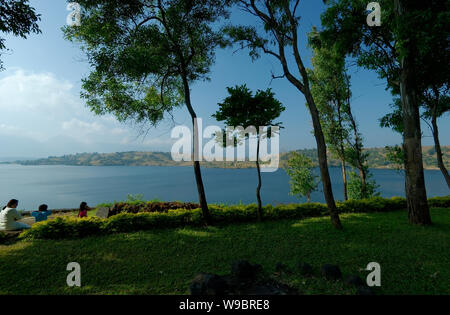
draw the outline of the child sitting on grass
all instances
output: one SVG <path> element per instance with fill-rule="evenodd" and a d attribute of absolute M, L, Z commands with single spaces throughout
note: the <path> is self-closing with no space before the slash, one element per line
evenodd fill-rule
<path fill-rule="evenodd" d="M 35 219 L 36 224 L 38 222 L 46 221 L 48 218 L 52 213 L 53 212 L 48 210 L 48 206 L 45 204 L 39 206 L 39 210 L 37 211 L 32 212 L 31 216 L 32 215 Z"/>
<path fill-rule="evenodd" d="M 87 214 L 90 209 L 91 211 L 91 209 L 87 204 L 86 202 L 82 202 L 80 205 L 80 207 L 78 215 L 79 218 L 87 218 L 88 216 Z"/>

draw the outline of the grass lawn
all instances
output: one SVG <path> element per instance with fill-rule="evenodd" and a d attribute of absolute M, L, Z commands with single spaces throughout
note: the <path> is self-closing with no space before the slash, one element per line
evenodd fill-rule
<path fill-rule="evenodd" d="M 288 220 L 250 224 L 240 224 L 222 227 L 173 229 L 113 235 L 74 240 L 48 241 L 24 241 L 8 246 L 0 246 L 0 294 L 187 294 L 190 280 L 199 272 L 227 274 L 233 261 L 242 259 L 261 264 L 267 274 L 295 287 L 303 294 L 355 294 L 355 289 L 346 287 L 342 282 L 330 282 L 320 279 L 320 266 L 325 263 L 338 264 L 345 275 L 351 273 L 359 274 L 364 280 L 368 272 L 364 270 L 368 262 L 378 262 L 381 266 L 381 288 L 376 289 L 377 294 L 450 294 L 450 209 L 432 209 L 433 227 L 424 227 L 408 225 L 406 212 L 402 211 L 387 213 L 341 215 L 345 231 L 338 231 L 332 228 L 328 218 L 317 218 L 302 220 Z M 82 288 L 69 288 L 66 284 L 68 262 L 78 262 L 81 266 Z M 316 276 L 309 278 L 300 276 L 295 267 L 298 261 L 309 262 L 315 269 Z M 275 273 L 276 262 L 287 264 L 292 271 L 279 275 Z"/>

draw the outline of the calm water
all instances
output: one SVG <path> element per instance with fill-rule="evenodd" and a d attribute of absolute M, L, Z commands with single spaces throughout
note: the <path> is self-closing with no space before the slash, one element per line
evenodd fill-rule
<path fill-rule="evenodd" d="M 193 170 L 191 167 L 92 167 L 0 165 L 0 204 L 4 204 L 13 197 L 20 200 L 19 209 L 36 209 L 39 204 L 46 203 L 52 208 L 68 208 L 77 207 L 81 201 L 85 201 L 92 205 L 104 202 L 112 202 L 118 200 L 125 200 L 128 193 L 135 194 L 143 194 L 146 200 L 156 199 L 167 201 L 198 201 Z M 213 203 L 254 203 L 257 180 L 256 169 L 209 169 L 203 168 L 203 174 L 208 202 Z M 280 203 L 299 202 L 296 198 L 289 195 L 289 178 L 282 169 L 274 173 L 263 173 L 263 181 L 262 194 L 263 203 Z M 374 178 L 381 187 L 380 191 L 383 197 L 404 196 L 404 175 L 392 170 L 372 170 Z M 430 197 L 448 195 L 449 191 L 442 175 L 439 171 L 426 171 L 427 192 Z M 340 168 L 331 168 L 330 172 L 333 180 L 333 189 L 336 199 L 343 199 L 343 187 Z M 315 192 L 312 197 L 313 201 L 324 202 L 323 192 Z"/>

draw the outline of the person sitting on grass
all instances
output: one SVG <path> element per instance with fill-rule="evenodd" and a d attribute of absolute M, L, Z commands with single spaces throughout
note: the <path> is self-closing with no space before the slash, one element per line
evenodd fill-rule
<path fill-rule="evenodd" d="M 87 205 L 87 203 L 86 202 L 82 202 L 80 205 L 80 207 L 78 215 L 79 218 L 87 218 L 88 216 L 88 211 L 92 209 Z"/>
<path fill-rule="evenodd" d="M 13 199 L 8 202 L 7 206 L 3 208 L 0 213 L 0 231 L 18 231 L 32 228 L 28 225 L 20 222 L 16 222 L 22 219 L 22 216 L 18 210 L 16 209 L 18 205 L 18 200 Z"/>
<path fill-rule="evenodd" d="M 52 213 L 53 212 L 48 210 L 48 206 L 45 204 L 39 206 L 39 210 L 37 211 L 32 212 L 31 216 L 32 215 L 35 219 L 36 224 L 38 222 L 46 221 L 48 218 Z"/>

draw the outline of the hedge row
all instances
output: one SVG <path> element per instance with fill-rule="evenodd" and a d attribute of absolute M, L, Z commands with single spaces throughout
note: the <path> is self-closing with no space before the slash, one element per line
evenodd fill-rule
<path fill-rule="evenodd" d="M 199 226 L 203 224 L 202 214 L 200 209 L 189 210 L 185 209 L 178 209 L 165 212 L 125 213 L 121 213 L 108 219 L 101 219 L 94 217 L 86 219 L 68 218 L 63 218 L 37 223 L 31 229 L 21 233 L 20 238 L 27 239 L 46 239 L 79 238 L 88 236 L 118 233 L 124 233 L 161 228 L 168 228 L 188 226 Z M 318 203 L 308 204 L 290 204 L 264 207 L 264 216 L 265 220 L 296 219 L 324 216 L 329 213 L 326 205 Z M 382 212 L 401 210 L 406 208 L 406 199 L 400 198 L 386 199 L 378 197 L 370 199 L 357 201 L 338 202 L 337 206 L 340 213 L 359 213 Z M 210 205 L 210 211 L 215 224 L 227 224 L 245 222 L 254 222 L 257 218 L 257 207 L 254 203 L 250 205 L 224 206 Z M 431 198 L 428 203 L 433 207 L 450 207 L 450 196 L 445 197 Z"/>

